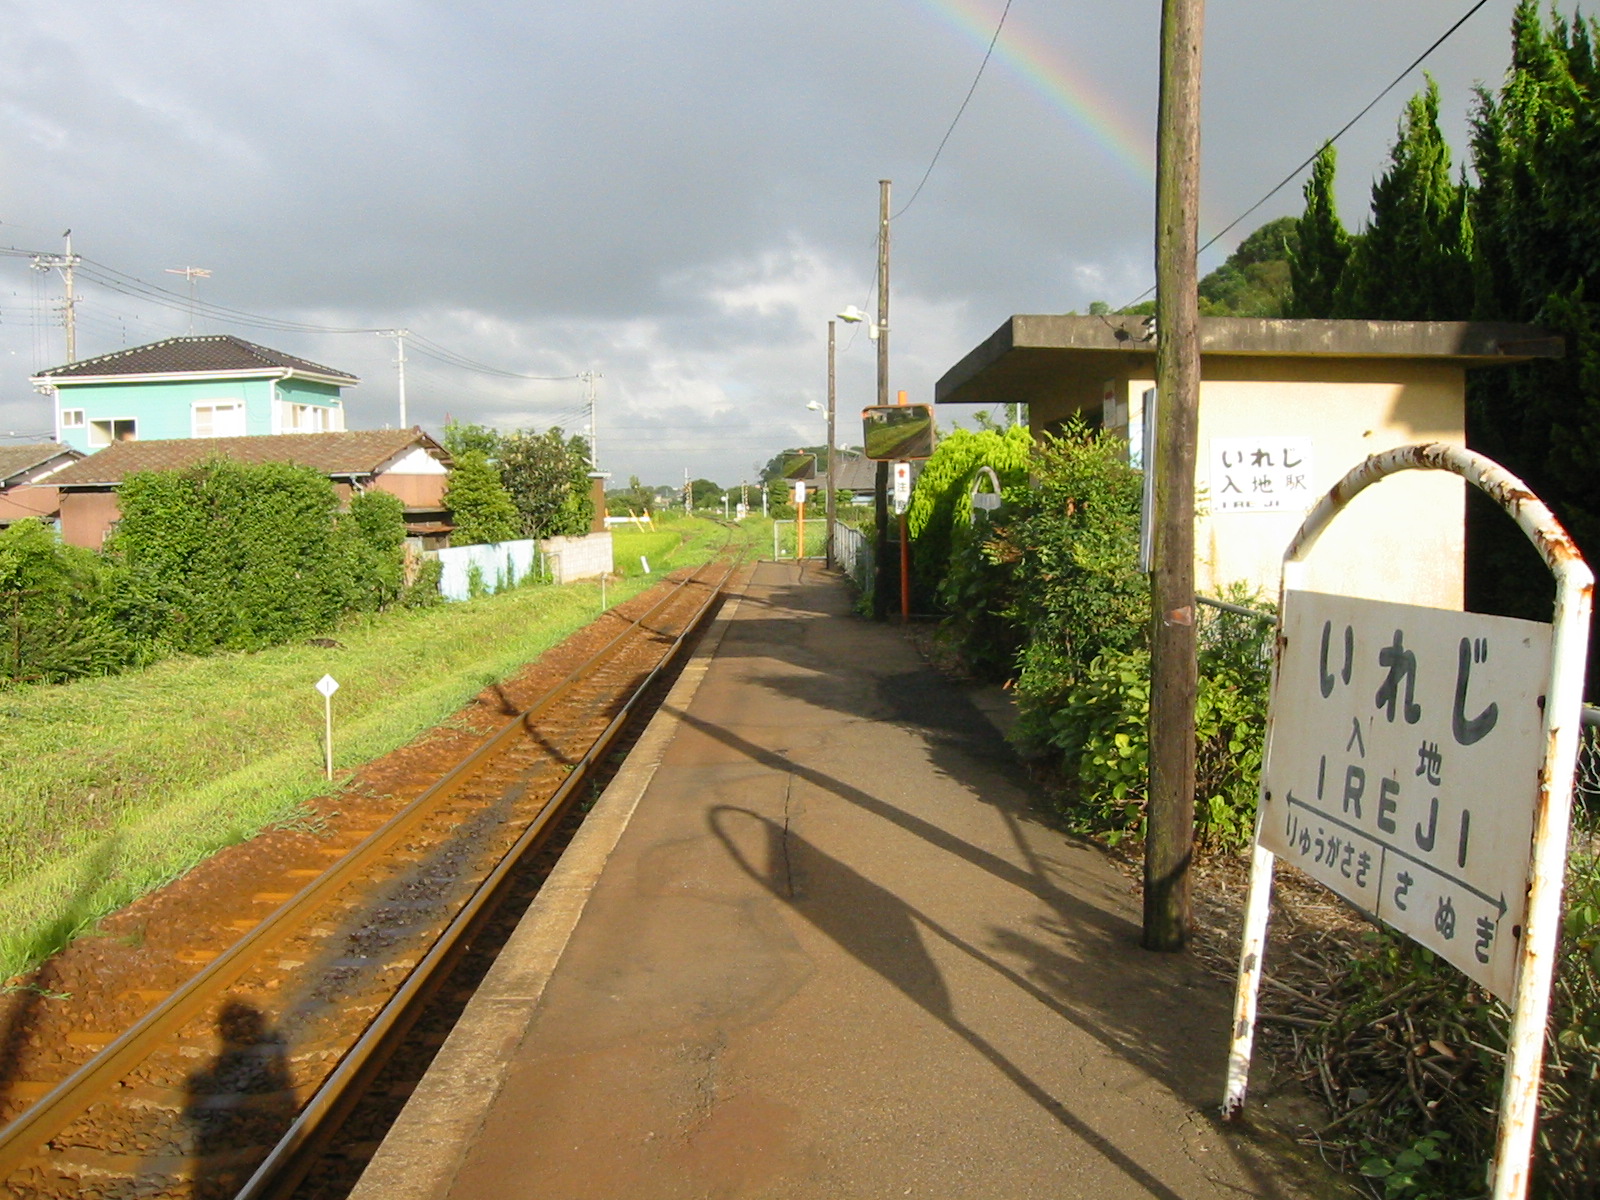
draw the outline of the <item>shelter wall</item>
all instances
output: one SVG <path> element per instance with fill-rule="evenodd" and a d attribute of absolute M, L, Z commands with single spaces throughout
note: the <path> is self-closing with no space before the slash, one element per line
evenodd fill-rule
<path fill-rule="evenodd" d="M 1199 510 L 1195 528 L 1197 588 L 1215 596 L 1236 580 L 1276 597 L 1282 552 L 1311 505 L 1367 455 L 1407 443 L 1437 441 L 1465 444 L 1463 368 L 1456 364 L 1407 360 L 1251 357 L 1233 356 L 1204 360 L 1195 475 Z M 1310 589 L 1458 610 L 1463 606 L 1465 482 L 1446 472 L 1412 472 L 1380 483 L 1357 498 L 1321 540 L 1310 561 Z M 1117 415 L 1132 412 L 1136 429 L 1141 395 L 1154 385 L 1152 364 L 1143 364 L 1090 390 L 1083 382 L 1063 390 L 1059 403 L 1035 403 L 1030 416 L 1035 428 L 1047 428 L 1076 413 L 1127 437 L 1128 425 L 1117 425 Z M 1289 450 L 1307 466 L 1301 486 L 1286 492 L 1282 470 L 1271 477 L 1279 507 L 1264 510 L 1229 507 L 1248 502 L 1253 475 L 1223 468 L 1223 454 L 1239 455 L 1253 445 L 1269 455 Z"/>

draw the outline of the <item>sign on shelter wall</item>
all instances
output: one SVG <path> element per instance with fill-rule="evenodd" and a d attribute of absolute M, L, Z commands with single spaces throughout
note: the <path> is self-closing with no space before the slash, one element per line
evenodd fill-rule
<path fill-rule="evenodd" d="M 1210 463 L 1209 506 L 1215 512 L 1281 511 L 1303 512 L 1315 497 L 1311 438 L 1302 436 L 1262 436 L 1258 437 L 1214 437 L 1209 440 Z"/>
<path fill-rule="evenodd" d="M 1289 590 L 1284 599 L 1280 659 L 1270 713 L 1259 843 L 1370 914 L 1432 950 L 1503 999 L 1511 996 L 1523 928 L 1533 812 L 1544 753 L 1541 705 L 1550 670 L 1551 626 L 1534 622 Z"/>

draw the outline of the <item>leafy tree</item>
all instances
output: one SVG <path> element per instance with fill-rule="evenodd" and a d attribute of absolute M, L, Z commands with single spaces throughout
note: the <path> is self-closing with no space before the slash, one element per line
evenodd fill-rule
<path fill-rule="evenodd" d="M 1352 245 L 1350 258 L 1335 290 L 1333 316 L 1378 319 L 1433 320 L 1459 319 L 1470 313 L 1473 291 L 1472 253 L 1473 243 L 1469 206 L 1470 187 L 1452 176 L 1450 153 L 1438 125 L 1438 84 L 1429 76 L 1425 90 L 1408 101 L 1388 168 L 1373 186 L 1371 220 Z"/>
<path fill-rule="evenodd" d="M 1296 222 L 1297 248 L 1289 254 L 1291 293 L 1286 315 L 1299 318 L 1327 318 L 1333 314 L 1335 297 L 1350 254 L 1350 237 L 1337 215 L 1334 187 L 1336 168 L 1336 151 L 1330 143 L 1318 155 L 1303 191 L 1305 206 L 1303 214 Z"/>
<path fill-rule="evenodd" d="M 453 459 L 469 451 L 479 451 L 486 459 L 493 461 L 498 453 L 502 435 L 493 428 L 477 424 L 464 424 L 448 419 L 443 429 L 441 443 Z"/>
<path fill-rule="evenodd" d="M 454 456 L 444 497 L 445 504 L 451 511 L 455 526 L 451 540 L 453 545 L 491 543 L 514 539 L 518 533 L 520 515 L 498 472 L 481 449 L 465 449 Z"/>
<path fill-rule="evenodd" d="M 608 509 L 613 515 L 640 514 L 646 510 L 657 506 L 656 489 L 644 486 L 637 475 L 631 475 L 627 488 L 608 492 Z"/>
<path fill-rule="evenodd" d="M 700 509 L 721 508 L 721 496 L 726 491 L 713 481 L 702 478 L 692 480 L 690 487 L 692 508 Z"/>
<path fill-rule="evenodd" d="M 519 430 L 502 437 L 497 459 L 502 481 L 519 513 L 521 536 L 537 538 L 588 533 L 593 516 L 593 502 L 590 494 L 588 445 L 581 436 L 566 437 L 561 429 L 554 426 L 542 434 Z"/>
<path fill-rule="evenodd" d="M 1224 263 L 1198 283 L 1201 314 L 1211 316 L 1278 317 L 1286 315 L 1291 291 L 1290 262 L 1298 240 L 1298 222 L 1293 217 L 1282 217 L 1269 222 L 1246 237 Z"/>

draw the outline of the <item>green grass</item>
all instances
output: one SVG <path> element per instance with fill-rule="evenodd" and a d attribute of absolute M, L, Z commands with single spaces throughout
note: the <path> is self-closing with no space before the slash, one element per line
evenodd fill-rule
<path fill-rule="evenodd" d="M 599 615 L 599 586 L 586 583 L 561 588 L 538 584 L 463 603 L 352 620 L 335 633 L 344 649 L 330 650 L 296 644 L 254 653 L 168 660 L 145 670 L 62 685 L 22 687 L 0 695 L 0 981 L 51 953 L 92 922 L 179 875 L 212 853 L 295 815 L 306 801 L 330 790 L 322 772 L 323 701 L 312 686 L 326 671 L 342 685 L 334 698 L 335 773 L 343 773 L 408 741 Z M 654 576 L 626 575 L 608 586 L 606 600 L 614 605 L 645 589 L 665 572 L 713 556 L 727 531 L 707 521 L 680 521 L 655 536 Z M 617 539 L 617 562 L 623 563 L 626 535 Z"/>

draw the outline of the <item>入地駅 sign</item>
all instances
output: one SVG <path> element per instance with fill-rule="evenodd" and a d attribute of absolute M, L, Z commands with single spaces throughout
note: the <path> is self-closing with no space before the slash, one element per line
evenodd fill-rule
<path fill-rule="evenodd" d="M 1511 998 L 1523 930 L 1533 814 L 1543 756 L 1542 707 L 1550 669 L 1551 628 L 1548 624 L 1291 590 L 1284 597 L 1279 669 L 1274 689 L 1263 777 L 1259 843 L 1369 914 L 1430 949 L 1503 999 Z"/>

